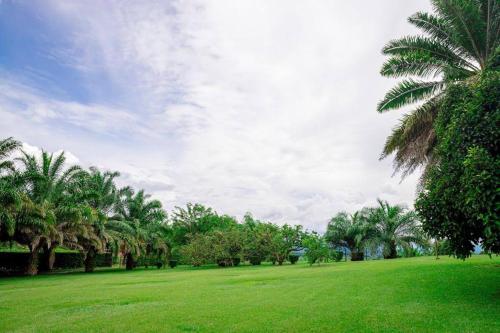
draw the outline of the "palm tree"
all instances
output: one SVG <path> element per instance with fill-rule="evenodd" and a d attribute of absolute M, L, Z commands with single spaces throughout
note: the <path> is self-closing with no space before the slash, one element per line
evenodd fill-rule
<path fill-rule="evenodd" d="M 78 186 L 78 176 L 82 171 L 80 167 L 74 166 L 64 169 L 65 157 L 63 152 L 56 156 L 43 151 L 39 158 L 33 155 L 22 152 L 23 156 L 18 159 L 24 168 L 19 177 L 23 180 L 24 192 L 39 213 L 39 223 L 44 224 L 43 233 L 37 232 L 25 227 L 19 228 L 19 242 L 28 246 L 33 257 L 35 257 L 41 248 L 43 252 L 44 269 L 51 270 L 55 259 L 55 247 L 65 244 L 70 247 L 78 248 L 77 235 L 81 229 L 80 225 L 84 219 L 89 218 L 91 213 L 88 206 L 77 201 L 70 194 L 70 188 Z M 31 274 L 36 274 L 36 267 L 29 268 Z M 32 261 L 31 266 L 36 266 Z M 27 215 L 24 219 L 30 219 Z"/>
<path fill-rule="evenodd" d="M 364 252 L 366 244 L 369 238 L 369 226 L 367 223 L 367 210 L 362 210 L 350 215 L 345 212 L 338 213 L 337 215 L 332 218 L 328 225 L 326 235 L 325 233 L 325 238 L 332 246 L 337 247 L 348 248 L 351 253 L 351 261 L 364 260 Z"/>
<path fill-rule="evenodd" d="M 383 100 L 378 103 L 377 110 L 383 112 L 417 103 L 422 103 L 404 116 L 387 139 L 381 157 L 382 159 L 395 152 L 394 166 L 395 172 L 402 171 L 403 177 L 411 173 L 419 166 L 427 166 L 437 162 L 434 152 L 436 138 L 433 125 L 439 111 L 440 104 L 447 87 L 455 83 L 474 79 L 483 71 L 489 68 L 495 56 L 499 52 L 500 6 L 498 0 L 431 0 L 435 14 L 419 12 L 408 18 L 409 22 L 421 30 L 425 36 L 409 36 L 388 42 L 381 52 L 390 57 L 382 66 L 381 75 L 396 78 L 407 77 L 387 93 Z"/>
<path fill-rule="evenodd" d="M 20 142 L 19 142 L 15 140 L 11 137 L 1 140 L 0 141 L 0 174 L 3 170 L 8 169 L 12 169 L 14 165 L 13 166 L 13 161 L 12 161 L 8 159 L 11 154 L 20 147 Z"/>
<path fill-rule="evenodd" d="M 102 172 L 91 166 L 90 170 L 83 175 L 80 200 L 86 202 L 92 209 L 94 218 L 88 221 L 84 225 L 84 230 L 78 234 L 78 243 L 84 253 L 84 260 L 85 272 L 93 272 L 95 265 L 95 258 L 97 253 L 105 251 L 108 244 L 111 238 L 105 227 L 108 219 L 112 216 L 113 210 L 117 202 L 120 191 L 116 187 L 114 179 L 119 176 L 119 172 Z"/>
<path fill-rule="evenodd" d="M 5 175 L 1 173 L 5 170 L 13 171 L 14 166 L 13 161 L 8 159 L 15 150 L 19 148 L 20 143 L 10 138 L 0 140 L 0 240 L 6 240 L 11 237 L 12 237 L 15 229 L 15 215 L 21 206 L 22 202 L 22 193 L 19 192 L 12 175 Z"/>
<path fill-rule="evenodd" d="M 113 236 L 126 262 L 126 268 L 129 270 L 134 268 L 135 262 L 135 258 L 143 253 L 154 251 L 166 253 L 168 245 L 163 233 L 166 214 L 162 207 L 161 202 L 157 200 L 149 200 L 150 195 L 145 194 L 143 189 L 135 194 L 132 190 L 126 189 L 120 196 L 120 198 L 115 208 L 116 215 L 108 221 L 108 228 Z"/>
<path fill-rule="evenodd" d="M 377 199 L 379 206 L 369 210 L 368 220 L 371 226 L 370 233 L 370 242 L 376 246 L 383 245 L 383 255 L 385 259 L 397 258 L 397 251 L 398 247 L 409 249 L 414 244 L 423 246 L 426 242 L 423 231 L 419 222 L 417 215 L 414 211 L 408 210 L 403 206 L 399 205 L 391 206 L 388 202 Z"/>

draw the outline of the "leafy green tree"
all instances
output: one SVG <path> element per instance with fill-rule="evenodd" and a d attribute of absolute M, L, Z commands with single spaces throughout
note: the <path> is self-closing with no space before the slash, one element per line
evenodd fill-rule
<path fill-rule="evenodd" d="M 271 260 L 274 264 L 277 262 L 280 266 L 288 258 L 290 253 L 295 249 L 301 246 L 301 239 L 303 234 L 302 230 L 302 226 L 298 225 L 292 227 L 286 224 L 282 226 L 270 225 L 269 230 L 271 235 L 271 239 L 269 249 Z"/>
<path fill-rule="evenodd" d="M 416 213 L 400 205 L 391 205 L 386 201 L 378 200 L 379 207 L 369 210 L 368 219 L 371 227 L 370 234 L 370 242 L 377 246 L 380 244 L 383 246 L 383 255 L 385 259 L 389 259 L 396 258 L 398 253 L 398 248 L 403 248 L 408 250 L 415 245 L 423 245 L 427 242 Z"/>
<path fill-rule="evenodd" d="M 434 124 L 439 113 L 443 108 L 443 99 L 445 91 L 458 82 L 464 82 L 473 80 L 489 67 L 493 56 L 499 44 L 500 14 L 500 6 L 498 0 L 431 0 L 435 14 L 419 12 L 408 18 L 409 22 L 422 31 L 424 35 L 404 37 L 400 39 L 390 41 L 381 51 L 390 58 L 382 66 L 381 75 L 396 78 L 406 77 L 398 85 L 389 91 L 377 107 L 379 112 L 402 108 L 420 102 L 419 106 L 405 115 L 387 139 L 381 158 L 384 158 L 395 152 L 395 171 L 403 171 L 403 176 L 412 172 L 419 166 L 432 165 L 438 161 L 435 152 L 437 141 Z"/>
<path fill-rule="evenodd" d="M 351 215 L 345 212 L 338 213 L 337 215 L 332 218 L 328 225 L 325 239 L 334 247 L 339 247 L 348 248 L 351 253 L 351 261 L 364 260 L 364 251 L 370 238 L 370 226 L 367 221 L 368 210 L 361 210 L 363 211 L 358 211 Z"/>
<path fill-rule="evenodd" d="M 309 264 L 311 265 L 315 263 L 319 264 L 327 259 L 329 254 L 329 248 L 327 243 L 323 237 L 314 232 L 311 233 L 307 234 L 303 237 L 302 243 L 305 248 L 305 255 Z"/>
<path fill-rule="evenodd" d="M 244 239 L 243 234 L 240 230 L 235 228 L 236 229 L 220 231 L 220 230 L 211 232 L 209 235 L 211 245 L 209 253 L 210 253 L 214 261 L 221 266 L 234 266 L 238 265 L 242 256 Z"/>
<path fill-rule="evenodd" d="M 213 254 L 212 250 L 211 237 L 205 234 L 190 234 L 187 244 L 181 246 L 179 251 L 182 262 L 190 264 L 193 266 L 197 267 L 202 265 L 213 261 Z"/>
<path fill-rule="evenodd" d="M 254 219 L 249 212 L 244 217 L 243 227 L 245 236 L 244 246 L 243 250 L 245 259 L 249 260 L 252 265 L 260 265 L 266 258 L 270 256 L 270 252 L 273 236 L 274 226 Z"/>
<path fill-rule="evenodd" d="M 211 208 L 198 204 L 187 203 L 186 208 L 176 207 L 175 208 L 171 216 L 174 242 L 179 245 L 182 245 L 187 243 L 190 236 L 201 233 L 206 233 L 209 231 L 213 230 L 213 224 L 214 220 L 212 216 L 216 215 Z"/>
<path fill-rule="evenodd" d="M 449 88 L 443 99 L 443 107 L 436 121 L 436 132 L 439 142 L 437 149 L 439 164 L 431 168 L 416 202 L 416 208 L 422 219 L 424 229 L 433 237 L 439 239 L 447 239 L 451 251 L 460 258 L 466 258 L 472 253 L 476 244 L 481 244 L 485 252 L 500 253 L 500 220 L 498 211 L 500 206 L 498 186 L 500 182 L 500 161 L 498 157 L 500 144 L 500 133 L 498 125 L 500 121 L 500 73 L 497 66 L 494 70 L 485 72 L 480 78 Z"/>

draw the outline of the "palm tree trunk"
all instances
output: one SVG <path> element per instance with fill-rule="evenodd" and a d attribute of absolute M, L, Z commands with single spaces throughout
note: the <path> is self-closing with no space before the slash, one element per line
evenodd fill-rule
<path fill-rule="evenodd" d="M 392 259 L 397 257 L 397 249 L 395 241 L 391 240 L 387 245 L 388 246 L 388 250 L 384 255 L 384 259 Z"/>
<path fill-rule="evenodd" d="M 95 260 L 96 252 L 94 247 L 89 247 L 91 248 L 87 251 L 84 263 L 85 267 L 85 272 L 93 272 L 95 267 Z"/>
<path fill-rule="evenodd" d="M 30 253 L 29 253 L 27 266 L 25 272 L 28 275 L 33 276 L 37 274 L 38 272 L 38 247 L 34 248 L 30 248 Z"/>
<path fill-rule="evenodd" d="M 132 254 L 129 251 L 126 256 L 126 270 L 131 270 L 133 269 L 135 265 Z"/>
<path fill-rule="evenodd" d="M 46 246 L 43 248 L 40 266 L 39 269 L 41 271 L 51 271 L 53 268 L 55 261 L 55 251 L 56 245 L 49 246 L 51 247 Z"/>

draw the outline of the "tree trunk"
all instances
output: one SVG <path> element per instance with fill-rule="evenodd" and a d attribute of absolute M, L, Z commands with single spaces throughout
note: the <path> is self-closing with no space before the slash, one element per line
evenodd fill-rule
<path fill-rule="evenodd" d="M 95 267 L 95 260 L 96 252 L 94 247 L 91 247 L 87 252 L 84 263 L 85 267 L 85 272 L 93 272 Z"/>
<path fill-rule="evenodd" d="M 50 246 L 52 247 L 44 246 L 42 253 L 41 260 L 39 267 L 40 272 L 41 271 L 51 271 L 53 268 L 55 261 L 55 250 L 56 246 Z"/>
<path fill-rule="evenodd" d="M 131 253 L 127 253 L 126 258 L 126 270 L 132 270 L 134 268 L 135 264 L 133 257 Z"/>
<path fill-rule="evenodd" d="M 25 272 L 28 275 L 33 276 L 37 274 L 38 272 L 38 248 L 34 248 L 36 249 L 30 249 L 27 266 Z"/>
<path fill-rule="evenodd" d="M 386 252 L 384 255 L 384 259 L 392 259 L 397 257 L 397 249 L 395 241 L 391 241 L 387 244 L 388 248 L 387 254 Z"/>

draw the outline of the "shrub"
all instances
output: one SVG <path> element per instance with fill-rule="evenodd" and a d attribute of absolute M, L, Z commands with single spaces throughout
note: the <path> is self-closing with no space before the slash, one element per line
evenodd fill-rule
<path fill-rule="evenodd" d="M 178 262 L 177 260 L 169 260 L 168 264 L 170 268 L 175 268 L 177 266 Z"/>
<path fill-rule="evenodd" d="M 288 258 L 291 264 L 295 264 L 299 259 L 300 257 L 297 255 L 289 255 L 289 257 Z"/>
<path fill-rule="evenodd" d="M 255 256 L 253 257 L 249 257 L 248 259 L 251 265 L 260 265 L 262 261 L 261 257 L 259 256 Z"/>
<path fill-rule="evenodd" d="M 351 254 L 351 261 L 363 261 L 364 259 L 364 252 L 360 252 L 352 251 Z"/>
<path fill-rule="evenodd" d="M 303 243 L 306 250 L 305 254 L 308 262 L 311 265 L 315 263 L 319 264 L 323 261 L 327 259 L 329 250 L 327 245 L 325 239 L 317 234 L 316 232 L 312 232 L 312 233 L 305 236 Z"/>
<path fill-rule="evenodd" d="M 211 239 L 207 235 L 197 234 L 199 235 L 194 235 L 189 238 L 190 239 L 189 243 L 181 247 L 180 251 L 180 255 L 183 263 L 191 264 L 196 267 L 204 264 L 209 262 L 212 257 L 212 248 Z"/>
<path fill-rule="evenodd" d="M 331 259 L 335 261 L 336 262 L 340 262 L 343 258 L 344 255 L 342 251 L 334 250 L 335 251 L 331 251 Z"/>

